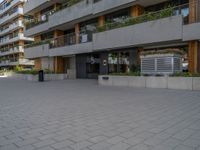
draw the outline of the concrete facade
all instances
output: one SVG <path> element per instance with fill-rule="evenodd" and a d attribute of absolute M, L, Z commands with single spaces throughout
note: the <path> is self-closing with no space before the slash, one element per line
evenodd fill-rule
<path fill-rule="evenodd" d="M 97 0 L 99 1 L 87 0 L 77 1 L 71 4 L 67 5 L 58 0 L 47 3 L 44 2 L 28 11 L 27 14 L 30 15 L 38 21 L 38 24 L 30 24 L 26 30 L 26 35 L 34 37 L 37 41 L 46 40 L 50 40 L 49 48 L 45 47 L 45 53 L 43 46 L 31 46 L 34 48 L 27 48 L 26 53 L 27 51 L 26 57 L 32 59 L 36 59 L 44 57 L 49 57 L 55 60 L 59 59 L 59 65 L 54 60 L 54 66 L 61 66 L 60 71 L 66 71 L 62 59 L 66 57 L 76 56 L 76 63 L 77 77 L 81 77 L 85 78 L 89 77 L 93 78 L 97 73 L 102 74 L 109 74 L 109 65 L 114 65 L 114 71 L 129 71 L 132 66 L 128 68 L 124 68 L 126 63 L 135 65 L 135 70 L 140 68 L 140 56 L 143 51 L 149 50 L 178 49 L 185 52 L 188 50 L 188 54 L 183 55 L 185 63 L 189 62 L 189 69 L 185 69 L 196 74 L 198 65 L 197 62 L 197 57 L 198 53 L 196 44 L 199 39 L 198 29 L 200 25 L 197 18 L 198 4 L 192 0 L 188 0 L 188 2 L 177 1 L 176 13 L 168 11 L 171 9 L 162 9 L 158 14 L 159 6 L 160 6 L 169 4 L 167 0 L 158 0 L 154 1 L 140 0 L 137 1 L 133 0 L 115 0 Z M 124 51 L 124 53 L 118 53 L 117 59 L 122 59 L 113 63 L 109 62 L 108 58 L 114 56 L 115 51 Z M 99 60 L 98 64 L 90 64 L 87 59 L 97 54 L 98 53 Z M 130 54 L 125 53 L 126 49 L 131 49 Z M 123 55 L 127 57 L 125 61 L 123 59 L 121 55 Z M 94 72 L 94 76 L 87 73 L 87 72 Z M 148 15 L 152 12 L 152 16 Z M 132 58 L 129 61 L 128 57 Z M 147 14 L 143 12 L 150 12 Z"/>

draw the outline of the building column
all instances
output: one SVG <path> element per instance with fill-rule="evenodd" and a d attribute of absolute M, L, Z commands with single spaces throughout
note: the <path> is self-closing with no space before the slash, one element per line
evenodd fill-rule
<path fill-rule="evenodd" d="M 189 44 L 188 51 L 189 68 L 189 72 L 192 73 L 197 73 L 199 70 L 199 41 L 189 41 L 188 46 Z M 194 23 L 198 21 L 199 13 L 198 15 L 199 9 L 199 0 L 189 0 L 189 24 Z"/>
<path fill-rule="evenodd" d="M 196 23 L 194 22 L 198 21 L 198 6 L 199 8 L 198 4 L 198 0 L 189 0 L 189 23 Z"/>
<path fill-rule="evenodd" d="M 76 24 L 75 27 L 75 32 L 76 40 L 76 44 L 79 44 L 80 42 L 80 24 Z"/>
<path fill-rule="evenodd" d="M 105 16 L 100 16 L 98 19 L 98 26 L 100 26 L 101 27 L 105 25 Z"/>
<path fill-rule="evenodd" d="M 54 41 L 56 45 L 55 46 L 57 45 L 60 46 L 64 45 L 64 32 L 60 30 L 55 30 L 54 33 L 54 39 L 57 39 Z"/>
<path fill-rule="evenodd" d="M 188 54 L 189 68 L 188 68 L 190 73 L 197 73 L 198 71 L 199 65 L 198 67 L 198 63 L 199 59 L 198 61 L 199 46 L 199 42 L 197 41 L 190 41 L 189 43 Z"/>
<path fill-rule="evenodd" d="M 57 73 L 63 73 L 64 71 L 64 61 L 63 57 L 57 56 L 55 57 L 54 58 L 54 72 Z"/>
<path fill-rule="evenodd" d="M 40 70 L 41 70 L 42 67 L 41 62 L 41 58 L 38 58 L 34 60 L 35 68 L 34 66 L 35 70 L 39 71 Z"/>
<path fill-rule="evenodd" d="M 135 5 L 131 7 L 131 16 L 133 17 L 137 17 L 143 14 L 144 10 L 144 7 L 143 7 L 139 5 Z"/>

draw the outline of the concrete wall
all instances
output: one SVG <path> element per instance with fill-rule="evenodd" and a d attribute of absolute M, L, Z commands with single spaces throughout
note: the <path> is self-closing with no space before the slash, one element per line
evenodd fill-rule
<path fill-rule="evenodd" d="M 149 44 L 167 41 L 177 40 L 181 40 L 182 38 L 182 24 L 183 20 L 182 16 L 175 16 L 167 18 L 166 18 L 154 21 L 152 21 L 122 28 L 119 28 L 111 30 L 104 32 L 93 34 L 93 49 L 96 50 L 108 49 L 120 47 L 124 47 L 135 46 L 143 44 Z"/>
<path fill-rule="evenodd" d="M 26 2 L 24 6 L 24 12 L 25 14 L 33 10 L 33 9 L 38 7 L 43 4 L 48 2 L 50 0 L 30 0 Z"/>
<path fill-rule="evenodd" d="M 137 87 L 144 88 L 160 88 L 167 89 L 186 90 L 195 90 L 199 91 L 200 89 L 200 77 L 145 77 L 141 76 L 136 77 L 132 76 L 116 76 L 102 75 L 104 76 L 99 76 L 99 77 L 98 81 L 100 85 L 109 86 L 117 86 L 132 87 L 139 88 Z"/>
<path fill-rule="evenodd" d="M 107 11 L 111 9 L 116 9 L 118 7 L 124 7 L 122 6 L 130 4 L 134 5 L 132 3 L 137 1 L 135 0 L 102 0 L 96 3 L 94 3 L 93 10 L 93 14 L 96 14 L 101 13 L 105 11 Z"/>
<path fill-rule="evenodd" d="M 92 3 L 90 3 L 91 0 L 89 0 L 89 2 L 88 4 L 87 2 L 88 0 L 83 0 L 83 1 L 72 6 L 64 9 L 54 14 L 49 17 L 49 28 L 50 28 L 63 24 L 67 22 L 70 22 L 74 20 L 79 19 L 83 17 L 85 17 L 89 15 L 92 15 L 93 6 Z"/>
<path fill-rule="evenodd" d="M 200 41 L 200 23 L 192 23 L 194 24 L 184 25 L 183 28 L 183 41 L 197 40 L 198 38 Z"/>
<path fill-rule="evenodd" d="M 49 56 L 49 45 L 47 44 L 43 44 L 45 45 L 40 45 L 35 47 L 25 48 L 24 50 L 25 58 L 30 59 L 41 57 L 44 57 Z"/>
<path fill-rule="evenodd" d="M 69 59 L 69 66 L 68 67 L 70 68 L 67 68 L 67 72 L 69 80 L 70 79 L 76 79 L 76 57 L 74 56 L 66 58 Z"/>
<path fill-rule="evenodd" d="M 44 23 L 43 23 L 34 27 L 30 28 L 29 29 L 24 31 L 24 35 L 28 37 L 32 36 L 38 33 L 40 33 L 45 31 L 49 28 L 49 24 L 50 23 L 46 22 Z"/>
<path fill-rule="evenodd" d="M 76 54 L 87 53 L 92 52 L 92 42 L 86 42 L 88 43 L 84 43 L 68 46 L 67 46 L 56 48 L 51 49 L 49 55 L 52 56 L 62 56 Z"/>

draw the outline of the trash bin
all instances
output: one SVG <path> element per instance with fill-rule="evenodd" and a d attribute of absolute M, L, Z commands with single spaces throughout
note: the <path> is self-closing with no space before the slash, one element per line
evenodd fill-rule
<path fill-rule="evenodd" d="M 38 73 L 38 81 L 40 82 L 44 82 L 44 71 L 42 70 L 41 69 Z"/>

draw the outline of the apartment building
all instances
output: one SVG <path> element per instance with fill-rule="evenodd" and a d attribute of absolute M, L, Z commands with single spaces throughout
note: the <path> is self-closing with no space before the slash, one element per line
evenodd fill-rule
<path fill-rule="evenodd" d="M 25 0 L 4 0 L 4 1 L 0 3 L 0 69 L 13 69 L 17 66 L 23 67 L 24 68 L 28 68 L 33 67 L 34 63 L 34 62 L 24 58 L 24 45 L 31 41 L 33 41 L 33 38 L 28 38 L 24 36 L 24 23 L 23 25 L 24 15 L 23 8 Z"/>
<path fill-rule="evenodd" d="M 34 60 L 36 69 L 48 69 L 60 73 L 67 73 L 73 78 L 95 78 L 100 74 L 135 71 L 140 65 L 140 53 L 144 51 L 175 49 L 181 50 L 184 54 L 183 58 L 186 64 L 189 63 L 188 71 L 192 73 L 200 72 L 200 0 L 29 0 L 24 7 L 24 12 L 28 18 L 26 22 L 26 26 L 25 35 L 34 38 L 34 42 L 26 46 L 25 51 L 25 58 Z"/>

